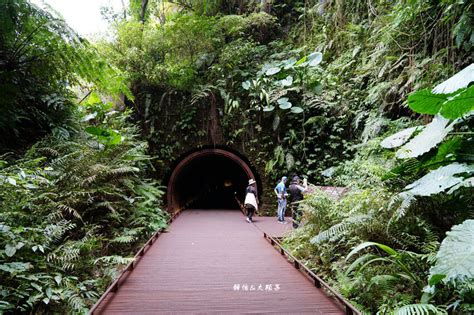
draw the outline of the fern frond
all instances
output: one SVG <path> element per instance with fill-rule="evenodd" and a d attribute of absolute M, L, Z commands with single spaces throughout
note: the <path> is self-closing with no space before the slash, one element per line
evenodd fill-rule
<path fill-rule="evenodd" d="M 120 236 L 113 238 L 115 239 L 110 240 L 110 242 L 115 243 L 131 243 L 135 241 L 136 240 L 136 236 L 128 235 L 122 235 Z"/>
<path fill-rule="evenodd" d="M 411 305 L 406 305 L 396 310 L 395 310 L 394 314 L 397 315 L 423 315 L 442 314 L 446 314 L 448 313 L 444 310 L 439 308 L 434 305 L 430 304 L 409 304 Z"/>
<path fill-rule="evenodd" d="M 36 150 L 40 153 L 43 153 L 47 155 L 55 158 L 59 156 L 61 154 L 58 151 L 50 147 L 42 147 L 44 148 L 39 148 Z"/>
<path fill-rule="evenodd" d="M 140 170 L 136 167 L 122 166 L 124 167 L 120 167 L 113 169 L 107 170 L 105 174 L 106 177 L 111 178 L 116 180 L 130 175 L 139 172 Z"/>
<path fill-rule="evenodd" d="M 414 195 L 409 193 L 401 193 L 393 197 L 389 205 L 389 208 L 394 208 L 392 207 L 396 204 L 400 204 L 394 212 L 389 222 L 389 224 L 397 221 L 404 217 L 409 209 L 412 203 L 416 199 Z"/>
<path fill-rule="evenodd" d="M 66 232 L 75 228 L 76 226 L 75 224 L 70 222 L 70 221 L 65 220 L 61 220 L 55 224 L 51 224 L 45 227 L 44 232 L 44 234 L 49 242 L 51 243 L 55 243 L 60 241 L 63 237 Z"/>
<path fill-rule="evenodd" d="M 372 219 L 372 215 L 363 214 L 356 215 L 345 219 L 341 222 L 332 226 L 332 227 L 326 230 L 321 232 L 309 241 L 313 244 L 317 244 L 328 240 L 337 237 L 341 237 L 345 233 L 353 226 L 357 224 L 363 223 L 365 221 Z"/>
<path fill-rule="evenodd" d="M 94 264 L 101 262 L 108 264 L 117 265 L 125 265 L 129 263 L 134 260 L 134 258 L 118 256 L 119 255 L 114 255 L 110 256 L 104 256 L 100 257 L 94 261 Z"/>
<path fill-rule="evenodd" d="M 58 158 L 53 160 L 50 164 L 50 166 L 54 169 L 63 169 L 70 163 L 72 158 L 77 157 L 81 155 L 81 153 L 80 151 L 76 151 L 62 156 Z"/>
<path fill-rule="evenodd" d="M 377 288 L 386 292 L 387 291 L 391 291 L 395 290 L 395 287 L 400 279 L 398 277 L 391 275 L 376 275 L 370 279 L 370 285 L 374 285 L 378 287 Z"/>
<path fill-rule="evenodd" d="M 87 306 L 83 298 L 78 294 L 73 291 L 69 291 L 67 301 L 70 307 L 74 310 L 81 313 L 85 311 L 87 312 Z"/>
<path fill-rule="evenodd" d="M 77 210 L 67 205 L 63 204 L 58 204 L 57 207 L 60 210 L 64 212 L 66 212 L 73 215 L 75 217 L 79 219 L 82 219 L 80 214 L 79 214 Z"/>

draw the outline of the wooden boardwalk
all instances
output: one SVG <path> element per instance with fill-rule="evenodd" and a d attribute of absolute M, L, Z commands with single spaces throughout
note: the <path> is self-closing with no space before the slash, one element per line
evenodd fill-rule
<path fill-rule="evenodd" d="M 265 232 L 270 235 L 276 237 L 283 237 L 287 233 L 293 230 L 291 217 L 285 217 L 287 224 L 279 224 L 277 221 L 277 217 L 271 217 L 265 216 L 261 217 L 257 216 L 252 218 L 255 225 L 262 233 Z"/>
<path fill-rule="evenodd" d="M 96 313 L 109 314 L 215 314 L 221 313 L 252 314 L 343 314 L 343 308 L 320 289 L 316 288 L 307 278 L 285 261 L 280 255 L 263 237 L 258 227 L 245 221 L 241 212 L 233 210 L 186 210 L 170 225 L 169 232 L 161 235 L 145 254 L 133 271 L 126 277 L 118 290 L 109 296 L 100 306 Z M 260 226 L 271 225 L 270 220 L 256 217 L 257 225 L 260 219 Z M 280 224 L 273 234 L 288 228 Z"/>

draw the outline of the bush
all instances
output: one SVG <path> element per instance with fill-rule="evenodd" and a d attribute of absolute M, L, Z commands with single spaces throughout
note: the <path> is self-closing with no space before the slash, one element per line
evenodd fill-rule
<path fill-rule="evenodd" d="M 0 294 L 1 298 L 0 309 L 15 312 L 52 313 L 84 313 L 92 305 L 114 276 L 118 267 L 129 262 L 134 252 L 152 233 L 166 224 L 166 216 L 160 208 L 163 191 L 154 180 L 146 179 L 146 171 L 150 158 L 146 153 L 147 143 L 137 140 L 137 129 L 127 122 L 127 115 L 109 112 L 106 124 L 97 124 L 86 129 L 90 132 L 97 129 L 115 130 L 120 139 L 112 141 L 81 131 L 67 141 L 51 136 L 33 146 L 21 160 L 14 162 L 4 156 L 0 162 L 0 201 L 2 208 L 0 215 Z"/>

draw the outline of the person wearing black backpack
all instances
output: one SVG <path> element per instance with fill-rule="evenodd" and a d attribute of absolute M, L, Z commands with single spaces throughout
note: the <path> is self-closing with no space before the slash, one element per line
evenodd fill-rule
<path fill-rule="evenodd" d="M 303 198 L 303 194 L 307 189 L 307 183 L 305 179 L 303 187 L 298 176 L 294 176 L 291 181 L 289 186 L 290 198 L 290 206 L 292 210 L 293 228 L 298 228 L 301 218 L 302 213 L 299 207 L 299 203 Z"/>

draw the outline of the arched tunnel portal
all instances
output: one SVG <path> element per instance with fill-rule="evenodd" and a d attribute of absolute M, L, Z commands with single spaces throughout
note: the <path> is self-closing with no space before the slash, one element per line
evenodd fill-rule
<path fill-rule="evenodd" d="M 172 213 L 176 211 L 188 208 L 199 209 L 239 209 L 239 205 L 235 199 L 236 196 L 242 203 L 245 196 L 245 190 L 249 179 L 254 178 L 257 182 L 257 190 L 261 192 L 261 182 L 256 172 L 252 170 L 250 164 L 244 156 L 226 149 L 213 148 L 194 151 L 185 155 L 179 161 L 173 169 L 168 181 L 167 194 L 168 211 Z"/>

